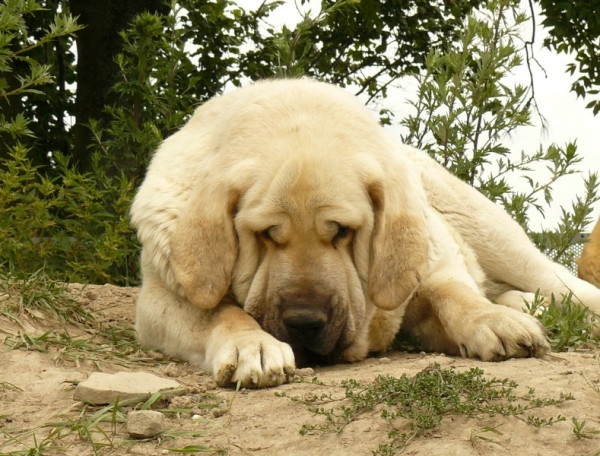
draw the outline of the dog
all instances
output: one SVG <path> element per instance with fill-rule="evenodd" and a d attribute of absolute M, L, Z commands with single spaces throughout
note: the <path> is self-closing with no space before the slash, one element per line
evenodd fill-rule
<path fill-rule="evenodd" d="M 588 241 L 584 246 L 582 253 L 578 261 L 578 277 L 600 288 L 600 220 L 598 220 L 592 232 Z"/>
<path fill-rule="evenodd" d="M 155 154 L 131 207 L 131 217 L 141 242 L 142 285 L 136 307 L 136 329 L 140 344 L 203 367 L 221 386 L 268 387 L 292 381 L 297 363 L 355 362 L 388 348 L 401 327 L 417 338 L 425 349 L 489 361 L 518 357 L 542 357 L 551 350 L 544 329 L 535 317 L 520 311 L 537 290 L 546 297 L 571 293 L 594 310 L 600 310 L 600 291 L 544 257 L 507 213 L 420 151 L 396 142 L 358 99 L 341 88 L 305 79 L 264 81 L 213 99 L 201 106 L 181 130 L 164 141 Z"/>

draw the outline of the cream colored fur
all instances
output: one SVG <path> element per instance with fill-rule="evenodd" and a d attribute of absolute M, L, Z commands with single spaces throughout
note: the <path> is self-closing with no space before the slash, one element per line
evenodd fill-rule
<path fill-rule="evenodd" d="M 292 379 L 296 362 L 281 320 L 281 310 L 291 302 L 327 308 L 327 328 L 310 348 L 321 354 L 336 353 L 341 360 L 360 361 L 370 352 L 385 350 L 402 325 L 430 349 L 489 360 L 521 356 L 542 356 L 550 350 L 543 329 L 535 318 L 518 311 L 539 287 L 543 295 L 574 293 L 585 304 L 600 311 L 600 290 L 574 277 L 539 252 L 516 223 L 503 210 L 454 177 L 424 153 L 396 142 L 381 128 L 367 108 L 342 89 L 308 80 L 284 80 L 259 83 L 205 103 L 181 130 L 166 140 L 156 152 L 130 212 L 143 246 L 142 261 L 143 284 L 137 304 L 136 330 L 142 344 L 202 366 L 223 386 L 240 381 L 245 386 L 261 387 L 281 384 Z M 494 299 L 506 306 L 493 305 L 488 299 Z"/>
<path fill-rule="evenodd" d="M 592 232 L 588 241 L 584 246 L 581 256 L 578 261 L 578 276 L 582 279 L 600 288 L 600 220 L 598 220 Z"/>

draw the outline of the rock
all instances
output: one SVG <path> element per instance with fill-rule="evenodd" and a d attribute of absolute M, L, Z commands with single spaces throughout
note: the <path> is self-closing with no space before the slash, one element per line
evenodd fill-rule
<path fill-rule="evenodd" d="M 95 301 L 98 297 L 98 295 L 94 292 L 90 290 L 85 293 L 85 297 L 86 297 L 91 301 Z"/>
<path fill-rule="evenodd" d="M 118 397 L 120 401 L 136 398 L 141 401 L 145 400 L 155 393 L 160 392 L 165 392 L 165 397 L 170 397 L 183 394 L 187 391 L 177 382 L 170 379 L 164 379 L 152 374 L 143 372 L 127 373 L 129 372 L 121 372 L 114 374 L 99 373 L 95 372 L 90 375 L 87 380 L 80 382 L 74 390 L 73 400 L 93 404 L 113 404 Z"/>
<path fill-rule="evenodd" d="M 165 415 L 161 412 L 149 410 L 145 410 L 141 411 L 132 411 L 127 414 L 127 432 L 134 438 L 150 438 L 159 434 L 164 430 L 165 424 Z"/>
<path fill-rule="evenodd" d="M 382 357 L 378 360 L 380 364 L 389 364 L 391 362 L 390 358 L 384 357 Z"/>
<path fill-rule="evenodd" d="M 227 410 L 219 408 L 214 408 L 211 413 L 214 418 L 218 418 L 222 416 L 227 413 Z"/>

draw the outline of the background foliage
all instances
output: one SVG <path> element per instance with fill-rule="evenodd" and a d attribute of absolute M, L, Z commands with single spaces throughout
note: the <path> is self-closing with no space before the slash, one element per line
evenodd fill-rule
<path fill-rule="evenodd" d="M 600 88 L 600 46 L 600 6 L 594 1 L 539 0 L 545 17 L 542 23 L 548 30 L 549 36 L 544 40 L 544 45 L 560 53 L 574 55 L 576 61 L 568 65 L 567 69 L 571 75 L 578 74 L 572 86 L 572 90 L 579 96 L 584 98 L 588 95 L 592 95 L 593 99 L 589 101 L 587 107 L 592 109 L 595 115 L 600 111 L 600 100 L 598 96 Z"/>
<path fill-rule="evenodd" d="M 502 141 L 507 134 L 531 121 L 531 87 L 507 85 L 505 76 L 522 63 L 525 45 L 518 27 L 529 19 L 518 9 L 518 2 L 506 0 L 397 0 L 386 2 L 371 0 L 322 0 L 320 13 L 307 13 L 294 28 L 272 26 L 270 19 L 282 1 L 265 2 L 249 12 L 233 1 L 179 0 L 166 4 L 158 1 L 4 0 L 0 4 L 0 267 L 23 276 L 42 268 L 54 278 L 69 281 L 131 285 L 138 283 L 138 245 L 128 221 L 128 207 L 154 150 L 162 140 L 177 130 L 199 104 L 228 88 L 266 77 L 306 75 L 347 87 L 379 109 L 381 122 L 402 127 L 404 141 L 423 149 L 449 169 L 510 211 L 526 229 L 531 210 L 542 211 L 552 200 L 552 185 L 561 177 L 575 171 L 579 158 L 575 143 L 524 153 L 517 161 Z M 552 232 L 530 233 L 535 242 L 558 261 L 572 261 L 564 253 L 571 240 L 589 221 L 590 205 L 597 201 L 597 177 L 587 177 L 586 193 L 564 215 L 560 226 Z M 414 77 L 419 87 L 411 101 L 414 113 L 400 120 L 384 107 L 389 87 L 404 77 Z M 550 169 L 548 180 L 537 182 L 530 172 L 541 165 Z M 527 179 L 529 190 L 513 191 L 515 175 Z M 88 52 L 95 45 L 99 52 Z"/>

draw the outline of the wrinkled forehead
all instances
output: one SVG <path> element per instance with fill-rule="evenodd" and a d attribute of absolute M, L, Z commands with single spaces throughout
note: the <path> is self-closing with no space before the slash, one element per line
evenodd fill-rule
<path fill-rule="evenodd" d="M 241 199 L 239 206 L 240 221 L 255 229 L 278 223 L 278 219 L 290 218 L 299 223 L 312 223 L 319 220 L 336 222 L 351 227 L 360 227 L 365 222 L 364 218 L 372 212 L 370 199 L 361 172 L 361 165 L 348 157 L 344 159 L 330 159 L 313 155 L 284 161 L 266 172 L 257 180 Z"/>

